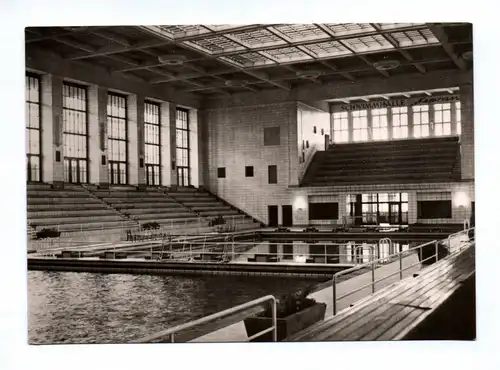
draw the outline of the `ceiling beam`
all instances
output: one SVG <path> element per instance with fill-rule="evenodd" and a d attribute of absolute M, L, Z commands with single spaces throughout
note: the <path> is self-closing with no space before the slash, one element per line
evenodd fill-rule
<path fill-rule="evenodd" d="M 90 27 L 84 31 L 79 32 L 75 31 L 65 30 L 62 27 L 63 31 L 53 34 L 49 35 L 36 32 L 39 34 L 35 37 L 30 37 L 25 39 L 26 44 L 43 41 L 50 40 L 56 37 L 70 36 L 75 34 L 75 33 L 79 34 L 83 34 L 91 32 L 95 30 L 106 28 L 105 26 L 92 26 L 94 27 Z M 30 29 L 33 27 L 27 27 L 26 31 L 30 32 L 34 32 L 36 31 Z"/>
<path fill-rule="evenodd" d="M 85 61 L 72 62 L 65 60 L 54 52 L 42 49 L 34 45 L 30 45 L 26 50 L 25 56 L 26 60 L 26 68 L 72 80 L 101 86 L 126 93 L 133 93 L 164 101 L 169 101 L 173 103 L 196 108 L 200 107 L 200 98 L 195 95 L 176 90 L 168 86 L 155 86 L 141 80 L 133 78 L 129 75 L 112 73 L 102 65 L 92 64 Z"/>
<path fill-rule="evenodd" d="M 333 72 L 325 72 L 325 74 L 335 74 L 357 72 L 369 70 L 373 68 L 362 67 L 364 68 L 357 67 L 344 69 L 334 68 L 331 62 L 336 59 L 344 59 L 340 58 L 322 57 L 317 60 L 323 60 L 329 64 Z M 405 62 L 401 63 L 401 66 L 410 66 L 416 64 L 427 64 L 448 62 L 450 58 L 444 58 L 416 60 L 412 62 Z M 256 70 L 275 66 L 275 64 L 271 64 L 269 65 L 256 65 L 244 67 L 247 70 Z M 202 77 L 198 74 L 186 74 L 175 77 L 178 80 Z M 229 69 L 220 69 L 216 71 L 210 71 L 211 74 L 227 74 L 233 71 Z M 148 67 L 158 66 L 158 62 L 151 65 L 145 64 L 137 67 L 137 69 L 144 69 Z M 153 83 L 160 83 L 167 82 L 170 80 L 162 79 L 151 81 Z M 305 61 L 295 61 L 291 62 L 283 62 L 280 64 L 294 64 L 303 62 Z M 123 72 L 130 71 L 136 69 L 131 67 L 119 71 Z M 348 55 L 348 57 L 352 57 L 352 55 Z"/>
<path fill-rule="evenodd" d="M 182 44 L 178 46 L 194 51 L 205 56 L 209 59 L 216 60 L 231 67 L 255 78 L 269 83 L 284 90 L 289 91 L 291 90 L 291 86 L 292 85 L 271 80 L 265 73 L 254 71 L 246 70 L 233 64 L 223 60 L 218 59 L 210 54 L 204 52 L 185 44 Z M 161 29 L 159 29 L 153 26 L 139 26 L 139 28 L 159 38 L 163 38 Z"/>
<path fill-rule="evenodd" d="M 405 59 L 411 62 L 414 60 L 412 56 L 408 51 L 400 49 L 399 47 L 399 43 L 394 38 L 392 35 L 387 33 L 388 34 L 379 34 L 383 37 L 402 55 Z M 415 68 L 420 72 L 422 73 L 426 73 L 426 68 L 419 64 L 414 64 Z M 380 32 L 381 30 L 379 26 L 378 26 L 374 23 L 370 23 L 370 25 L 378 31 Z"/>
<path fill-rule="evenodd" d="M 354 84 L 348 81 L 342 82 L 328 83 L 322 86 L 312 85 L 295 87 L 291 94 L 277 89 L 262 91 L 258 94 L 238 93 L 227 99 L 206 98 L 202 106 L 208 109 L 223 107 L 233 107 L 262 104 L 269 101 L 278 102 L 287 102 L 292 98 L 298 100 L 316 101 L 336 99 L 343 99 L 355 96 L 386 95 L 398 91 L 402 92 L 444 89 L 457 86 L 470 85 L 472 81 L 472 71 L 462 72 L 456 69 L 447 69 L 445 70 L 430 70 L 424 75 L 416 71 L 413 73 L 401 75 L 393 75 L 388 78 L 384 78 L 381 84 L 381 78 L 377 76 L 359 80 Z"/>
<path fill-rule="evenodd" d="M 82 50 L 89 52 L 93 52 L 95 49 L 91 46 L 82 43 L 75 40 L 69 40 L 62 37 L 54 37 L 54 41 L 56 41 L 60 43 L 65 44 L 74 48 Z M 132 65 L 138 64 L 134 61 L 132 61 L 128 58 L 112 55 L 107 56 L 107 58 L 117 61 L 121 63 Z M 138 76 L 132 75 L 127 76 L 137 80 L 146 81 Z M 122 74 L 122 72 L 117 72 Z"/>
<path fill-rule="evenodd" d="M 450 58 L 456 65 L 460 70 L 465 71 L 467 70 L 467 66 L 464 60 L 459 57 L 456 53 L 452 45 L 448 41 L 448 36 L 442 27 L 435 23 L 428 23 L 427 26 L 438 40 L 441 44 L 443 48 Z"/>
<path fill-rule="evenodd" d="M 125 46 L 108 45 L 92 53 L 82 54 L 82 53 L 69 56 L 66 59 L 74 60 L 90 58 L 100 56 L 123 53 L 128 51 L 143 50 L 156 47 L 160 47 L 186 41 L 194 41 L 208 37 L 214 37 L 221 34 L 228 33 L 238 33 L 248 31 L 248 30 L 258 28 L 258 25 L 246 25 L 229 30 L 213 31 L 214 32 L 192 35 L 188 35 L 175 38 L 172 35 L 168 37 L 166 31 L 163 38 L 169 41 L 153 42 L 142 42 Z"/>
<path fill-rule="evenodd" d="M 307 40 L 291 41 L 287 43 L 282 43 L 267 45 L 253 46 L 251 51 L 264 51 L 282 48 L 285 46 L 305 46 L 325 42 L 346 40 L 356 38 L 377 35 L 380 33 L 376 31 L 369 31 L 355 34 L 336 36 L 324 26 L 320 24 L 315 24 L 316 27 L 320 28 L 327 36 L 320 37 Z M 400 28 L 401 29 L 382 30 L 381 33 L 388 33 L 424 29 L 428 27 L 421 25 L 417 26 L 413 26 Z M 223 56 L 243 54 L 247 52 L 246 50 L 236 50 L 232 51 L 223 51 L 214 53 L 213 56 Z M 276 28 L 269 25 L 265 27 L 271 32 L 270 27 L 274 30 L 280 32 Z"/>
<path fill-rule="evenodd" d="M 344 38 L 343 40 L 339 39 L 337 41 L 353 54 L 352 55 L 357 57 L 362 60 L 368 65 L 372 67 L 372 68 L 376 70 L 385 77 L 389 77 L 390 76 L 388 72 L 387 71 L 379 70 L 374 67 L 372 63 L 366 56 L 359 54 L 343 42 Z M 314 24 L 318 27 L 324 32 L 328 34 L 332 37 L 335 37 L 334 33 L 327 28 L 327 27 L 322 24 Z"/>
<path fill-rule="evenodd" d="M 282 33 L 271 26 L 264 28 L 268 31 L 280 39 L 285 42 L 288 47 L 291 47 L 292 40 Z M 307 49 L 301 46 L 297 46 L 296 48 L 310 57 L 316 62 L 316 56 Z M 278 60 L 275 60 L 280 67 L 287 69 L 297 74 L 298 70 L 288 65 L 281 65 Z M 322 85 L 322 82 L 316 78 L 311 78 L 307 79 L 314 83 Z M 260 54 L 265 56 L 265 52 L 261 51 Z"/>
<path fill-rule="evenodd" d="M 206 25 L 199 25 L 210 31 L 209 32 L 203 33 L 190 34 L 186 33 L 185 35 L 172 37 L 172 38 L 176 43 L 180 42 L 191 41 L 195 41 L 204 39 L 208 37 L 215 37 L 227 34 L 236 34 L 250 31 L 258 29 L 266 26 L 262 24 L 251 24 L 249 25 L 243 25 L 235 27 L 230 29 L 214 30 L 210 26 Z"/>
<path fill-rule="evenodd" d="M 116 43 L 126 47 L 128 47 L 131 45 L 130 41 L 124 38 L 107 33 L 99 31 L 93 31 L 92 33 L 97 36 Z M 162 66 L 158 65 L 159 66 L 144 68 L 153 73 L 169 78 L 174 78 L 174 75 L 165 71 L 161 71 L 154 68 Z M 188 80 L 183 80 L 183 82 L 198 87 L 204 87 L 205 85 L 194 81 Z M 143 52 L 156 58 L 158 58 L 158 56 L 155 52 L 145 49 Z M 110 55 L 108 57 L 117 59 L 119 56 Z M 140 65 L 140 63 L 133 63 L 133 66 L 136 67 Z M 230 94 L 223 90 L 219 91 L 224 94 Z M 198 69 L 194 71 L 201 73 Z"/>
<path fill-rule="evenodd" d="M 353 67 L 341 70 L 337 69 L 332 69 L 331 71 L 327 71 L 322 74 L 326 75 L 330 75 L 351 73 L 367 71 L 373 69 L 368 66 L 361 67 Z M 172 79 L 164 79 L 160 78 L 155 80 L 148 81 L 152 84 L 165 83 L 176 81 L 181 81 L 185 79 L 196 78 L 203 77 L 199 74 L 194 73 L 177 76 Z M 449 62 L 449 58 L 439 58 L 441 59 L 436 59 L 418 60 L 418 61 L 402 63 L 401 66 L 410 66 L 416 63 L 423 64 L 427 64 Z M 279 77 L 273 77 L 273 81 L 283 81 L 297 78 L 295 74 L 293 75 L 283 75 Z M 222 69 L 215 71 L 207 71 L 211 75 L 232 73 L 233 71 L 229 70 Z M 259 83 L 262 81 L 258 81 L 254 83 Z"/>

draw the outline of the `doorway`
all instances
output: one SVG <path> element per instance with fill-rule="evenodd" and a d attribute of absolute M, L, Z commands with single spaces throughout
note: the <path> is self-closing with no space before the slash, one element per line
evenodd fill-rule
<path fill-rule="evenodd" d="M 278 206 L 276 205 L 269 205 L 268 208 L 268 225 L 272 227 L 277 226 L 278 226 Z"/>
<path fill-rule="evenodd" d="M 74 158 L 64 158 L 64 177 L 66 183 L 87 183 L 87 163 L 86 159 Z"/>
<path fill-rule="evenodd" d="M 400 209 L 400 203 L 389 203 L 389 223 L 392 225 L 397 225 L 401 224 Z"/>
<path fill-rule="evenodd" d="M 292 206 L 290 205 L 282 205 L 282 225 L 285 226 L 292 226 L 293 224 L 293 217 Z"/>

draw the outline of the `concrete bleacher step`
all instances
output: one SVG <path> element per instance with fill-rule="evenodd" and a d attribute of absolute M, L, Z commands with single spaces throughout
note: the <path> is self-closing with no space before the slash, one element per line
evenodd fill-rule
<path fill-rule="evenodd" d="M 335 184 L 343 185 L 362 184 L 372 184 L 437 182 L 453 181 L 459 178 L 460 172 L 457 165 L 460 161 L 458 137 L 449 137 L 401 140 L 397 141 L 338 144 L 329 147 L 327 151 L 317 153 L 302 179 L 301 186 L 319 186 Z"/>
<path fill-rule="evenodd" d="M 425 166 L 431 163 L 436 166 L 445 165 L 453 165 L 456 161 L 456 155 L 451 156 L 435 158 L 431 161 L 427 158 L 422 159 L 421 157 L 417 158 L 413 157 L 403 160 L 400 158 L 395 159 L 391 158 L 385 160 L 375 161 L 367 159 L 368 160 L 353 160 L 348 166 L 348 170 L 367 169 L 381 169 L 389 167 L 394 167 L 394 168 L 408 165 L 417 166 Z M 345 168 L 345 163 L 340 163 L 336 161 L 324 161 L 318 165 L 318 169 L 337 169 L 342 166 Z"/>
<path fill-rule="evenodd" d="M 76 204 L 68 203 L 51 204 L 37 203 L 27 203 L 27 211 L 55 211 L 76 210 L 80 210 L 84 211 L 89 210 L 101 210 L 105 209 L 102 204 L 98 203 L 80 203 Z"/>
<path fill-rule="evenodd" d="M 60 203 L 69 204 L 101 204 L 97 200 L 90 198 L 77 197 L 69 198 L 46 197 L 27 197 L 27 204 L 62 204 Z"/>
<path fill-rule="evenodd" d="M 99 222 L 116 221 L 120 221 L 124 219 L 121 216 L 108 214 L 108 215 L 99 216 L 95 216 L 95 217 L 82 215 L 69 217 L 50 216 L 34 217 L 30 218 L 30 221 L 33 221 L 33 223 L 41 225 L 50 223 L 51 224 L 72 224 L 90 222 Z"/>
<path fill-rule="evenodd" d="M 68 223 L 64 224 L 59 223 L 39 225 L 37 229 L 48 228 L 55 228 L 62 232 L 76 232 L 84 230 L 100 230 L 115 229 L 132 226 L 136 224 L 134 224 L 123 221 L 103 221 L 105 222 L 90 220 L 86 222 L 79 224 L 72 224 Z"/>
<path fill-rule="evenodd" d="M 176 207 L 158 206 L 159 207 L 129 208 L 120 208 L 122 211 L 127 212 L 130 216 L 134 216 L 142 214 L 166 214 L 170 215 L 183 214 L 188 214 L 192 215 L 192 213 L 180 207 Z"/>
<path fill-rule="evenodd" d="M 27 196 L 30 197 L 54 197 L 54 196 L 58 198 L 89 198 L 88 194 L 84 192 L 80 192 L 68 190 L 28 190 L 27 192 Z"/>
<path fill-rule="evenodd" d="M 205 217 L 213 217 L 221 215 L 222 216 L 235 216 L 241 214 L 236 210 L 232 210 L 220 211 L 214 210 L 216 211 L 210 211 L 206 210 L 208 211 L 200 211 L 199 214 Z"/>
<path fill-rule="evenodd" d="M 445 137 L 439 137 L 419 138 L 403 139 L 399 140 L 383 141 L 356 142 L 346 143 L 341 143 L 330 145 L 326 152 L 341 150 L 346 151 L 350 150 L 355 151 L 361 151 L 365 150 L 370 151 L 382 148 L 385 150 L 386 148 L 393 149 L 418 148 L 423 147 L 427 148 L 432 147 L 448 146 L 453 145 L 459 142 L 458 136 L 449 136 Z"/>
<path fill-rule="evenodd" d="M 382 168 L 369 168 L 371 167 L 356 169 L 348 168 L 348 169 L 321 168 L 317 170 L 317 175 L 320 176 L 324 174 L 340 174 L 344 176 L 352 175 L 356 176 L 362 171 L 363 176 L 367 176 L 373 174 L 379 174 L 402 173 L 440 173 L 445 171 L 451 173 L 453 169 L 451 164 L 441 165 L 430 164 L 423 166 L 414 166 L 410 164 L 405 166 L 394 167 L 390 165 L 386 167 Z"/>
<path fill-rule="evenodd" d="M 121 197 L 103 197 L 102 199 L 108 203 L 112 204 L 125 203 L 132 203 L 130 204 L 139 203 L 158 203 L 158 202 L 171 204 L 175 204 L 175 201 L 160 197 L 152 197 L 148 196 L 136 198 L 130 197 L 129 198 L 123 197 L 119 196 Z"/>
<path fill-rule="evenodd" d="M 416 147 L 408 146 L 395 149 L 389 145 L 385 146 L 381 146 L 374 148 L 357 148 L 355 149 L 346 147 L 335 150 L 330 150 L 325 152 L 325 157 L 330 159 L 337 158 L 346 158 L 354 156 L 364 157 L 371 156 L 375 157 L 396 156 L 406 157 L 412 155 L 417 155 L 422 154 L 427 156 L 430 152 L 442 154 L 446 154 L 455 149 L 458 144 L 443 145 L 439 145 L 430 147 Z"/>
<path fill-rule="evenodd" d="M 70 210 L 66 209 L 62 210 L 56 210 L 50 209 L 48 210 L 28 210 L 28 217 L 39 218 L 44 217 L 44 218 L 65 216 L 63 217 L 90 217 L 95 216 L 95 217 L 116 215 L 109 210 L 105 209 L 89 209 L 91 210 L 83 209 L 76 209 Z"/>
<path fill-rule="evenodd" d="M 194 210 L 197 211 L 215 210 L 226 211 L 232 210 L 232 208 L 231 207 L 224 204 L 218 203 L 213 203 L 209 204 L 192 204 L 194 205 L 189 204 L 189 207 Z"/>
<path fill-rule="evenodd" d="M 185 219 L 191 219 L 193 215 L 189 213 L 177 214 L 148 214 L 150 213 L 146 214 L 132 215 L 131 218 L 135 220 L 139 221 L 143 223 L 147 221 L 157 221 L 157 222 L 169 220 L 176 221 L 174 220 Z"/>
<path fill-rule="evenodd" d="M 415 183 L 423 183 L 421 182 L 433 183 L 448 182 L 457 180 L 447 173 L 446 175 L 434 175 L 427 177 L 420 176 L 414 177 L 410 176 L 404 177 L 389 176 L 372 178 L 359 178 L 354 177 L 350 178 L 340 177 L 333 178 L 315 179 L 312 181 L 303 182 L 302 186 L 317 186 L 340 185 L 369 185 L 376 184 Z"/>

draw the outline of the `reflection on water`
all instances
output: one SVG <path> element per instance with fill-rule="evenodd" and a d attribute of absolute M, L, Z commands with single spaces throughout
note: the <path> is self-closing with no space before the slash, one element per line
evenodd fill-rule
<path fill-rule="evenodd" d="M 260 242 L 251 248 L 247 249 L 236 258 L 234 262 L 244 262 L 258 254 L 274 255 L 282 262 L 292 261 L 305 263 L 307 259 L 317 257 L 336 257 L 333 263 L 365 263 L 372 260 L 372 252 L 375 259 L 381 258 L 385 258 L 400 251 L 405 251 L 409 249 L 409 242 L 393 242 L 388 239 L 382 239 L 378 242 L 348 241 L 349 242 L 331 241 L 310 242 L 296 241 L 283 242 L 279 241 L 272 242 L 268 241 Z"/>
<path fill-rule="evenodd" d="M 219 277 L 192 277 L 73 273 L 30 271 L 28 275 L 28 323 L 30 344 L 81 343 L 122 343 L 148 335 L 176 324 L 199 318 L 268 294 L 280 295 L 287 292 L 299 290 L 315 282 L 311 280 L 288 278 L 223 276 Z"/>

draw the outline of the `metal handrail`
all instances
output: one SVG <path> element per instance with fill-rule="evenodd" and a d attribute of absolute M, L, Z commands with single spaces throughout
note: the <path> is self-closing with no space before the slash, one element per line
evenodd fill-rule
<path fill-rule="evenodd" d="M 386 242 L 389 243 L 389 251 L 392 251 L 393 249 L 393 242 L 390 238 L 387 237 L 380 239 L 378 242 L 379 245 Z M 378 256 L 380 260 L 380 249 L 378 251 L 379 253 Z M 389 257 L 385 257 L 385 259 L 390 259 L 390 254 Z"/>
<path fill-rule="evenodd" d="M 463 224 L 464 230 L 466 230 L 470 229 L 470 220 L 468 219 L 464 219 Z"/>
<path fill-rule="evenodd" d="M 332 281 L 333 301 L 333 315 L 336 315 L 337 311 L 337 300 L 347 297 L 370 286 L 372 287 L 372 295 L 375 291 L 375 284 L 388 278 L 398 273 L 400 274 L 400 280 L 403 280 L 403 271 L 421 264 L 426 261 L 433 259 L 437 262 L 438 260 L 438 250 L 439 242 L 437 239 L 403 251 L 400 251 L 385 258 L 381 258 L 344 270 L 340 271 L 333 275 Z M 372 278 L 370 283 L 349 292 L 340 297 L 337 297 L 336 285 L 338 277 L 370 266 L 371 268 L 371 272 Z M 391 259 L 394 257 L 399 257 L 399 270 L 378 280 L 375 280 L 375 268 L 376 264 L 387 258 Z M 407 267 L 403 269 L 402 260 L 404 255 L 407 255 L 417 250 L 419 250 L 421 256 L 418 263 Z M 423 260 L 422 249 L 430 244 L 435 244 L 435 254 Z M 451 235 L 453 236 L 464 235 L 468 235 L 469 232 L 474 230 L 474 228 L 464 230 Z M 450 243 L 450 238 L 445 239 Z M 448 244 L 448 248 L 450 249 L 450 244 Z"/>
<path fill-rule="evenodd" d="M 277 340 L 277 313 L 276 304 L 277 300 L 273 295 L 268 295 L 263 297 L 247 302 L 202 318 L 186 323 L 178 325 L 152 335 L 132 342 L 133 343 L 147 343 L 158 340 L 162 338 L 169 337 L 171 343 L 175 343 L 175 334 L 179 332 L 226 317 L 230 316 L 251 308 L 262 305 L 263 303 L 270 302 L 271 306 L 272 326 L 259 332 L 248 338 L 249 341 L 269 332 L 272 332 L 272 338 L 275 343 Z M 242 321 L 239 317 L 234 323 Z"/>

